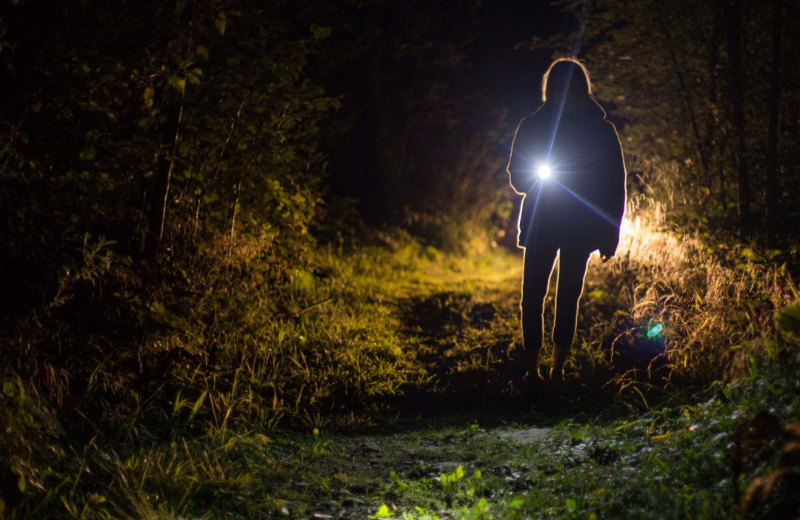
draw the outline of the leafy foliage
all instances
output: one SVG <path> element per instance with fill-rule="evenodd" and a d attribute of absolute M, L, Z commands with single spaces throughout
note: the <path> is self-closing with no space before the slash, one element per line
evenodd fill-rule
<path fill-rule="evenodd" d="M 776 420 L 785 422 L 797 408 L 793 371 L 797 336 L 797 293 L 791 277 L 799 252 L 787 231 L 781 250 L 734 242 L 719 231 L 734 197 L 731 104 L 722 85 L 729 80 L 716 64 L 728 47 L 693 31 L 660 5 L 600 2 L 586 34 L 598 94 L 623 122 L 626 144 L 640 155 L 631 165 L 630 231 L 616 263 L 591 266 L 572 370 L 573 401 L 593 410 L 615 400 L 630 414 L 603 422 L 560 421 L 541 450 L 514 450 L 476 425 L 433 434 L 436 448 L 466 446 L 473 459 L 436 467 L 410 460 L 388 436 L 379 442 L 398 465 L 362 467 L 333 429 L 381 426 L 423 401 L 434 410 L 519 403 L 518 258 L 488 246 L 508 224 L 512 207 L 502 168 L 509 129 L 503 109 L 470 77 L 488 57 L 472 37 L 496 30 L 481 20 L 492 11 L 480 2 L 464 0 L 455 18 L 452 5 L 354 1 L 323 6 L 288 1 L 212 0 L 5 2 L 0 17 L 0 76 L 6 89 L 0 111 L 0 379 L 0 517 L 91 517 L 299 516 L 340 492 L 357 515 L 412 518 L 501 518 L 621 514 L 626 503 L 636 512 L 666 511 L 719 517 L 735 508 L 735 491 L 774 469 L 774 449 L 758 460 L 742 456 L 738 474 L 730 475 L 729 432 L 775 402 Z M 767 89 L 751 53 L 767 36 L 757 30 L 748 51 L 745 79 L 758 100 Z M 794 156 L 785 143 L 793 131 L 794 94 L 786 93 L 780 152 L 783 172 Z M 746 140 L 756 180 L 767 175 L 756 161 L 764 125 L 750 124 Z M 685 394 L 722 377 L 711 398 L 687 399 Z M 700 137 L 687 138 L 685 111 L 695 111 Z M 746 12 L 755 30 L 767 12 L 753 5 Z M 702 4 L 693 23 L 714 19 L 714 6 Z M 361 227 L 360 217 L 409 229 Z M 748 105 L 747 121 L 759 121 L 762 105 Z M 619 459 L 629 468 L 609 475 L 608 465 Z M 782 182 L 782 201 L 791 200 L 792 183 Z M 352 213 L 351 195 L 361 195 L 359 216 Z M 684 73 L 684 85 L 672 85 L 676 70 Z M 778 363 L 791 374 L 769 372 Z"/>
<path fill-rule="evenodd" d="M 774 317 L 776 327 L 783 333 L 789 336 L 796 338 L 800 336 L 800 305 L 794 305 L 778 310 Z"/>

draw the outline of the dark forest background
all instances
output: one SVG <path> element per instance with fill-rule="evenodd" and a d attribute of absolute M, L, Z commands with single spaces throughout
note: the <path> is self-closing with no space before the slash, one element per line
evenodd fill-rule
<path fill-rule="evenodd" d="M 577 53 L 592 71 L 596 95 L 620 130 L 635 180 L 637 160 L 678 161 L 680 175 L 705 197 L 695 216 L 713 229 L 736 230 L 740 238 L 764 245 L 785 245 L 797 233 L 796 151 L 792 137 L 798 130 L 796 38 L 790 29 L 798 14 L 794 4 L 733 1 L 661 3 L 642 2 L 548 3 L 467 1 L 443 4 L 352 1 L 333 4 L 306 2 L 7 2 L 2 18 L 3 106 L 2 247 L 6 269 L 4 293 L 16 295 L 4 311 L 21 317 L 53 296 L 60 272 L 86 241 L 135 260 L 191 256 L 205 245 L 246 239 L 254 247 L 279 252 L 275 258 L 288 261 L 315 241 L 360 235 L 364 225 L 396 225 L 440 247 L 459 248 L 476 232 L 509 234 L 514 226 L 504 169 L 516 121 L 539 106 L 539 79 L 551 57 Z"/>
<path fill-rule="evenodd" d="M 571 54 L 586 62 L 597 99 L 617 126 L 626 155 L 630 195 L 646 192 L 657 200 L 683 200 L 668 220 L 703 237 L 708 252 L 724 263 L 730 250 L 796 274 L 800 259 L 800 71 L 799 3 L 776 0 L 617 0 L 533 2 L 529 0 L 375 1 L 207 0 L 2 0 L 0 16 L 0 367 L 9 406 L 2 417 L 15 426 L 4 429 L 0 484 L 10 506 L 30 498 L 19 478 L 43 489 L 48 476 L 31 469 L 57 451 L 63 435 L 86 442 L 102 430 L 109 439 L 129 438 L 131 427 L 148 439 L 168 439 L 183 404 L 191 422 L 208 396 L 250 393 L 227 409 L 241 420 L 272 426 L 316 423 L 320 415 L 369 404 L 388 376 L 377 370 L 355 384 L 347 373 L 331 375 L 329 388 L 316 387 L 313 369 L 340 363 L 318 337 L 302 348 L 303 377 L 290 372 L 296 358 L 261 358 L 263 347 L 311 337 L 296 319 L 330 299 L 317 300 L 311 289 L 329 276 L 319 251 L 338 259 L 372 246 L 397 252 L 405 242 L 417 244 L 407 259 L 485 253 L 515 246 L 517 198 L 509 187 L 505 169 L 516 124 L 540 105 L 540 80 L 551 59 Z M 392 361 L 392 373 L 404 384 L 416 377 L 405 361 Z M 392 276 L 375 263 L 352 268 Z M 238 379 L 238 366 L 252 370 L 251 377 Z M 654 169 L 669 173 L 648 185 Z"/>

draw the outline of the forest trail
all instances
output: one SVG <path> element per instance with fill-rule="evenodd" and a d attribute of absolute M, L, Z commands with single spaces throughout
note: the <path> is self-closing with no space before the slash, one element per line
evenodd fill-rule
<path fill-rule="evenodd" d="M 92 467 L 90 506 L 107 511 L 136 510 L 135 518 L 212 518 L 339 519 L 393 518 L 406 520 L 572 518 L 723 518 L 737 508 L 743 488 L 762 474 L 766 466 L 751 457 L 733 474 L 732 435 L 738 424 L 767 410 L 776 410 L 773 422 L 793 421 L 800 406 L 800 380 L 794 372 L 778 376 L 755 373 L 738 382 L 664 385 L 657 370 L 647 371 L 667 340 L 649 333 L 658 322 L 683 362 L 720 334 L 714 322 L 728 329 L 750 310 L 731 313 L 728 296 L 761 279 L 751 263 L 727 268 L 710 262 L 692 263 L 699 255 L 669 233 L 644 230 L 625 239 L 613 263 L 590 259 L 574 348 L 564 384 L 545 384 L 524 392 L 518 304 L 522 266 L 521 254 L 489 248 L 466 255 L 450 254 L 412 242 L 396 242 L 343 255 L 334 250 L 319 250 L 314 271 L 297 270 L 282 294 L 282 318 L 244 350 L 236 344 L 235 386 L 211 388 L 190 370 L 183 384 L 195 383 L 195 392 L 173 403 L 171 421 L 182 421 L 183 428 L 170 430 L 169 442 L 152 438 L 122 445 L 114 439 L 88 447 L 62 481 L 85 480 L 83 467 Z M 70 499 L 53 495 L 49 507 L 77 510 Z M 545 331 L 553 326 L 552 286 L 545 309 Z M 618 379 L 633 368 L 640 369 L 638 381 Z M 546 349 L 541 364 L 548 369 L 550 354 Z M 240 416 L 226 423 L 230 409 Z M 768 280 L 759 294 L 770 294 Z"/>
<path fill-rule="evenodd" d="M 526 518 L 534 508 L 550 516 L 571 515 L 586 499 L 603 501 L 601 481 L 608 477 L 609 466 L 627 451 L 630 456 L 639 448 L 589 436 L 589 424 L 607 423 L 601 417 L 614 398 L 604 385 L 608 374 L 598 368 L 598 353 L 578 346 L 569 367 L 567 385 L 542 384 L 530 391 L 523 390 L 522 350 L 519 331 L 518 306 L 522 264 L 520 255 L 500 253 L 487 257 L 485 264 L 469 266 L 430 264 L 430 269 L 412 272 L 392 282 L 393 294 L 383 294 L 383 301 L 398 319 L 398 334 L 406 348 L 413 348 L 429 376 L 424 386 L 406 388 L 402 397 L 392 399 L 384 424 L 375 425 L 363 433 L 338 434 L 315 431 L 312 436 L 271 433 L 267 449 L 286 462 L 276 469 L 284 476 L 275 496 L 286 497 L 277 503 L 284 516 L 313 519 L 388 518 Z M 588 276 L 584 301 L 585 317 L 580 320 L 579 335 L 611 308 L 598 305 L 597 276 Z M 546 323 L 552 323 L 552 289 L 546 313 Z"/>
<path fill-rule="evenodd" d="M 713 318 L 725 326 L 740 315 L 728 314 L 728 299 L 713 292 L 739 290 L 755 272 L 746 263 L 739 273 L 706 259 L 698 265 L 700 243 L 686 240 L 679 243 L 673 234 L 637 226 L 638 233 L 627 233 L 615 260 L 602 265 L 596 257 L 590 260 L 581 304 L 576 343 L 567 367 L 566 384 L 546 384 L 524 392 L 518 307 L 522 256 L 500 251 L 460 258 L 435 254 L 416 263 L 401 255 L 404 268 L 392 267 L 390 279 L 378 272 L 371 300 L 379 303 L 372 315 L 385 317 L 403 353 L 423 375 L 380 403 L 377 414 L 339 429 L 322 424 L 311 433 L 272 431 L 263 449 L 268 459 L 271 503 L 278 517 L 310 519 L 390 518 L 424 520 L 444 519 L 611 518 L 722 518 L 736 510 L 744 487 L 765 469 L 757 464 L 744 463 L 746 475 L 733 472 L 732 430 L 745 419 L 771 407 L 790 419 L 800 394 L 797 379 L 756 374 L 735 384 L 676 388 L 664 355 L 665 336 L 677 333 L 659 320 L 686 320 L 681 334 L 697 334 Z M 545 331 L 553 327 L 553 285 L 545 305 Z M 715 283 L 704 290 L 699 282 L 713 272 Z M 640 380 L 620 379 L 635 369 Z M 541 363 L 547 368 L 550 354 L 546 350 Z M 669 318 L 658 312 L 668 302 Z M 708 340 L 716 337 L 714 330 L 707 330 Z"/>
<path fill-rule="evenodd" d="M 415 518 L 459 518 L 486 513 L 507 495 L 541 485 L 538 481 L 556 473 L 558 468 L 544 457 L 544 452 L 554 448 L 548 429 L 533 427 L 504 427 L 484 429 L 476 423 L 467 424 L 466 428 L 423 426 L 414 430 L 389 434 L 318 439 L 311 447 L 312 455 L 303 462 L 307 477 L 312 474 L 316 483 L 327 489 L 322 493 L 313 493 L 314 486 L 307 480 L 287 481 L 283 490 L 295 496 L 315 497 L 306 504 L 290 504 L 305 510 L 299 517 L 313 519 L 350 519 L 376 516 Z M 288 502 L 284 507 L 291 514 Z"/>

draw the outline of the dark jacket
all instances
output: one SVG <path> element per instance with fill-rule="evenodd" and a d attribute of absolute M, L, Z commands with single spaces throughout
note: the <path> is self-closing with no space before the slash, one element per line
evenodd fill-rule
<path fill-rule="evenodd" d="M 626 175 L 620 143 L 614 125 L 606 120 L 604 111 L 592 100 L 587 99 L 581 110 L 562 110 L 559 115 L 556 103 L 546 103 L 536 112 L 520 121 L 513 143 L 508 169 L 511 185 L 519 193 L 525 195 L 520 213 L 518 245 L 525 248 L 534 241 L 543 239 L 555 241 L 561 247 L 569 245 L 584 247 L 591 251 L 597 249 L 605 256 L 613 256 L 619 241 L 619 230 L 626 204 Z M 551 178 L 542 181 L 537 174 L 538 165 L 548 161 L 552 171 Z"/>

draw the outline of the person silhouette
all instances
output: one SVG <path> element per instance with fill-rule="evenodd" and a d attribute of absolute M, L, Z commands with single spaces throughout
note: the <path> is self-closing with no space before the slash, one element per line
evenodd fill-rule
<path fill-rule="evenodd" d="M 626 173 L 621 145 L 615 128 L 593 96 L 588 69 L 575 58 L 560 58 L 551 63 L 542 80 L 542 106 L 519 123 L 512 145 L 508 168 L 511 186 L 523 199 L 518 222 L 518 247 L 525 249 L 521 306 L 521 319 L 528 378 L 540 378 L 539 355 L 543 340 L 543 307 L 556 257 L 558 264 L 555 323 L 553 330 L 553 362 L 550 375 L 563 378 L 563 368 L 575 336 L 578 308 L 590 254 L 598 249 L 603 262 L 614 256 L 619 242 L 619 231 L 626 204 Z"/>

